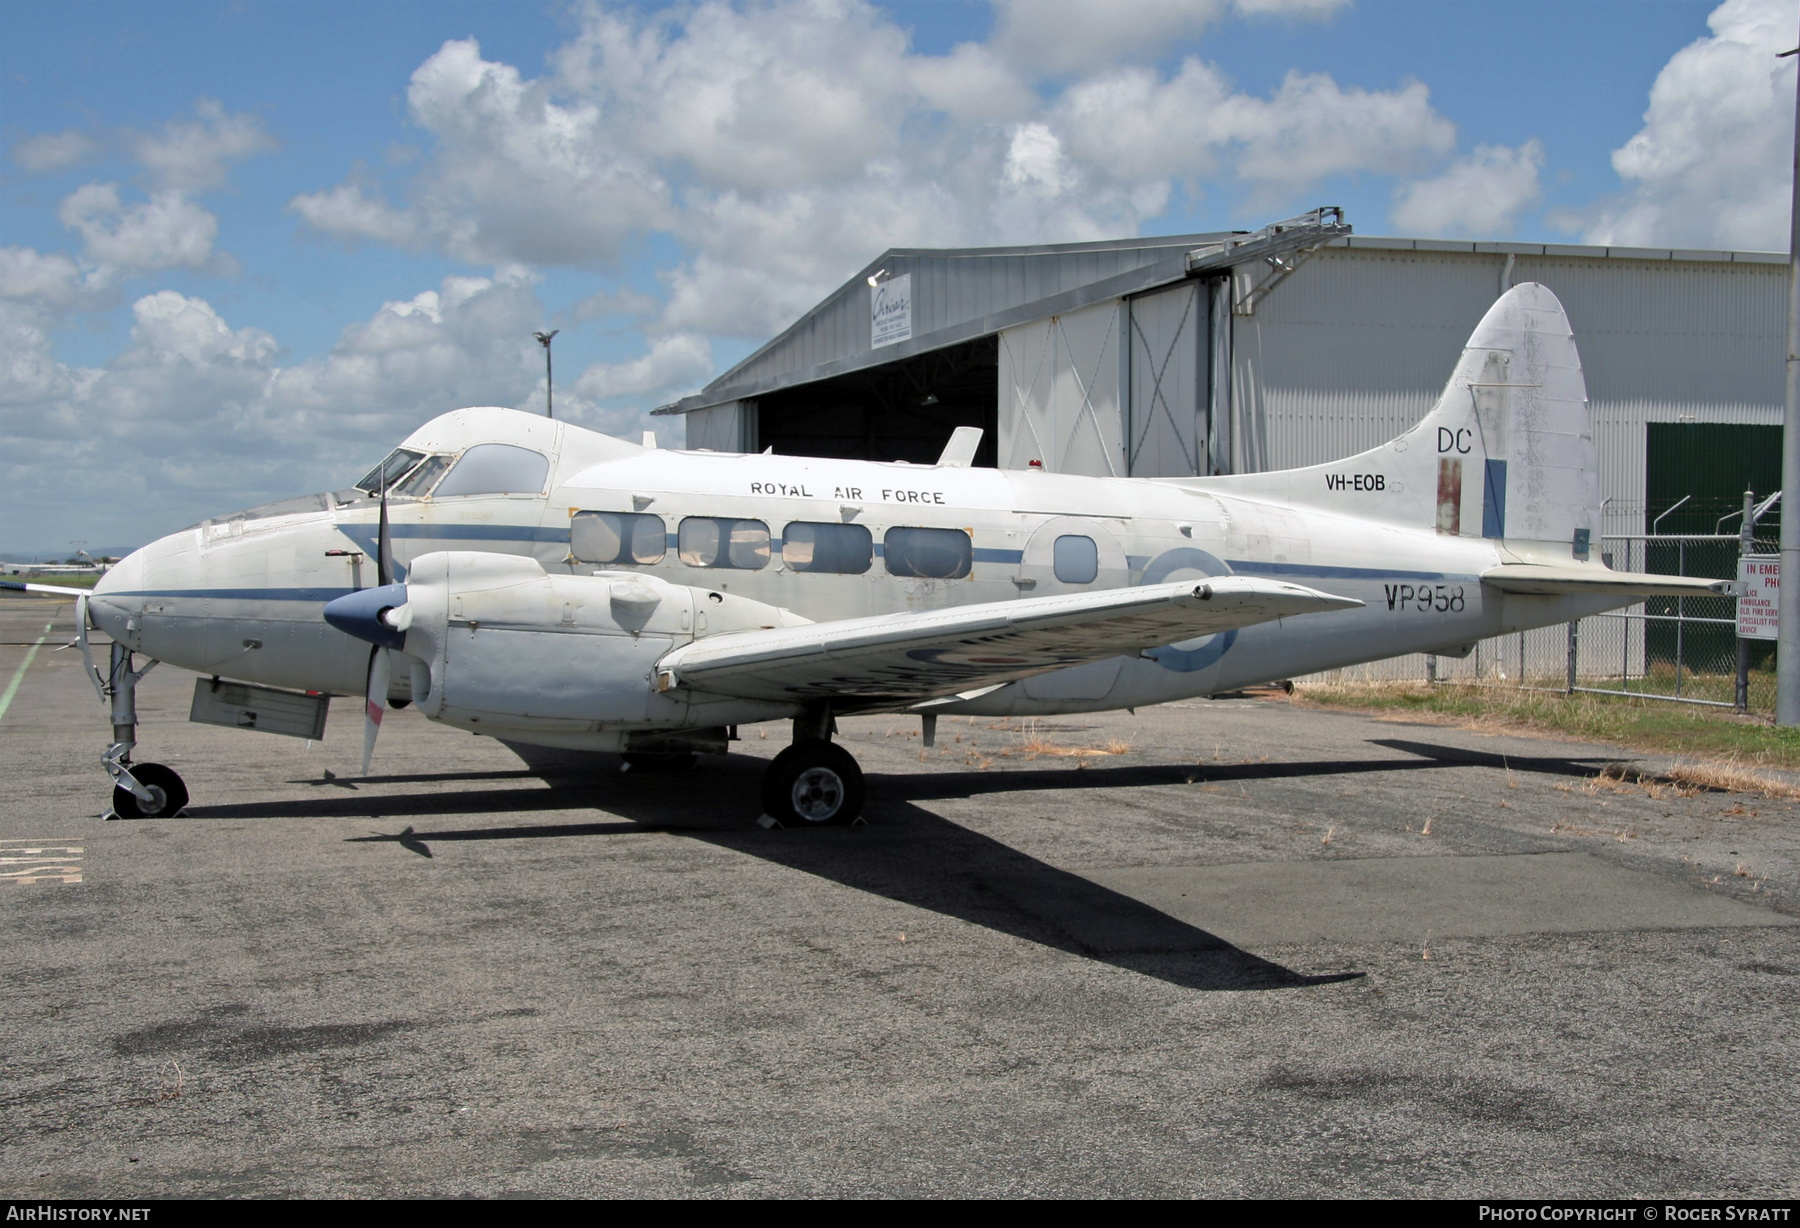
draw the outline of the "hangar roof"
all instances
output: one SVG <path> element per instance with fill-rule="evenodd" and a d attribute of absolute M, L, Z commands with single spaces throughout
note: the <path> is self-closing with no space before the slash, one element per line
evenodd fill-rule
<path fill-rule="evenodd" d="M 1259 232 L 1217 232 L 1066 244 L 948 249 L 890 248 L 776 337 L 697 392 L 654 413 L 680 414 L 893 362 L 1122 295 L 1133 294 L 1301 244 L 1495 255 L 1546 255 L 1662 261 L 1788 262 L 1786 253 L 1707 251 L 1350 236 L 1339 211 L 1329 209 L 1275 224 Z M 912 285 L 912 338 L 877 348 L 871 343 L 868 286 L 871 276 L 890 278 L 919 273 Z"/>
<path fill-rule="evenodd" d="M 1229 232 L 1066 244 L 952 249 L 889 249 L 777 336 L 694 395 L 657 412 L 681 413 L 908 357 L 993 332 L 1010 325 L 1186 277 L 1186 253 L 1233 238 Z M 871 343 L 867 279 L 881 272 L 890 278 L 912 273 L 912 339 L 875 349 Z"/>

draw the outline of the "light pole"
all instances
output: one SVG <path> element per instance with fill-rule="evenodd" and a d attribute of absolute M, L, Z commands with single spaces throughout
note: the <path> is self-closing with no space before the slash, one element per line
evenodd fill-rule
<path fill-rule="evenodd" d="M 546 413 L 549 418 L 553 417 L 551 342 L 560 330 L 552 330 L 546 333 L 542 331 L 534 332 L 533 337 L 544 347 L 546 360 Z"/>
<path fill-rule="evenodd" d="M 1789 312 L 1786 360 L 1786 386 L 1783 441 L 1783 504 L 1780 527 L 1781 574 L 1785 581 L 1778 615 L 1776 721 L 1777 726 L 1800 726 L 1800 491 L 1800 83 L 1797 83 L 1794 171 L 1794 193 L 1791 203 Z M 1787 494 L 1797 495 L 1793 503 L 1788 501 Z M 1795 55 L 1790 50 L 1777 58 Z"/>

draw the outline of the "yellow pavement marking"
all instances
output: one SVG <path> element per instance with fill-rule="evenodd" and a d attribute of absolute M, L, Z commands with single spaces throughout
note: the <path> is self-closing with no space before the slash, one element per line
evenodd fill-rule
<path fill-rule="evenodd" d="M 45 625 L 44 631 L 30 647 L 21 663 L 15 671 L 4 692 L 0 694 L 0 719 L 3 719 L 18 690 L 27 669 L 31 664 L 41 646 L 47 638 L 54 624 L 53 619 Z"/>
<path fill-rule="evenodd" d="M 38 838 L 0 840 L 0 883 L 9 881 L 27 885 L 43 882 L 79 883 L 83 882 L 81 858 L 86 849 L 79 843 Z"/>

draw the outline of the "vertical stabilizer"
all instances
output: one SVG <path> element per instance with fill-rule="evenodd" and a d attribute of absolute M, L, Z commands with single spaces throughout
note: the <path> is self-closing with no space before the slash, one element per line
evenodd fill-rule
<path fill-rule="evenodd" d="M 1303 469 L 1214 480 L 1214 488 L 1249 497 L 1273 497 L 1371 519 L 1436 530 L 1439 534 L 1545 544 L 1585 561 L 1600 530 L 1597 458 L 1580 361 L 1566 313 L 1552 291 L 1539 283 L 1517 285 L 1496 301 L 1475 329 L 1435 408 L 1416 426 L 1389 443 L 1345 460 Z"/>

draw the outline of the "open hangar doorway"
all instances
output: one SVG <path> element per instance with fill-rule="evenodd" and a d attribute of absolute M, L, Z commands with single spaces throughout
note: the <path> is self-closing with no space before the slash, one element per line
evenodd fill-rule
<path fill-rule="evenodd" d="M 778 454 L 931 464 L 937 461 L 956 426 L 977 426 L 984 432 L 973 464 L 988 467 L 997 466 L 998 402 L 998 337 L 989 335 L 893 362 L 757 396 L 757 444 Z"/>

